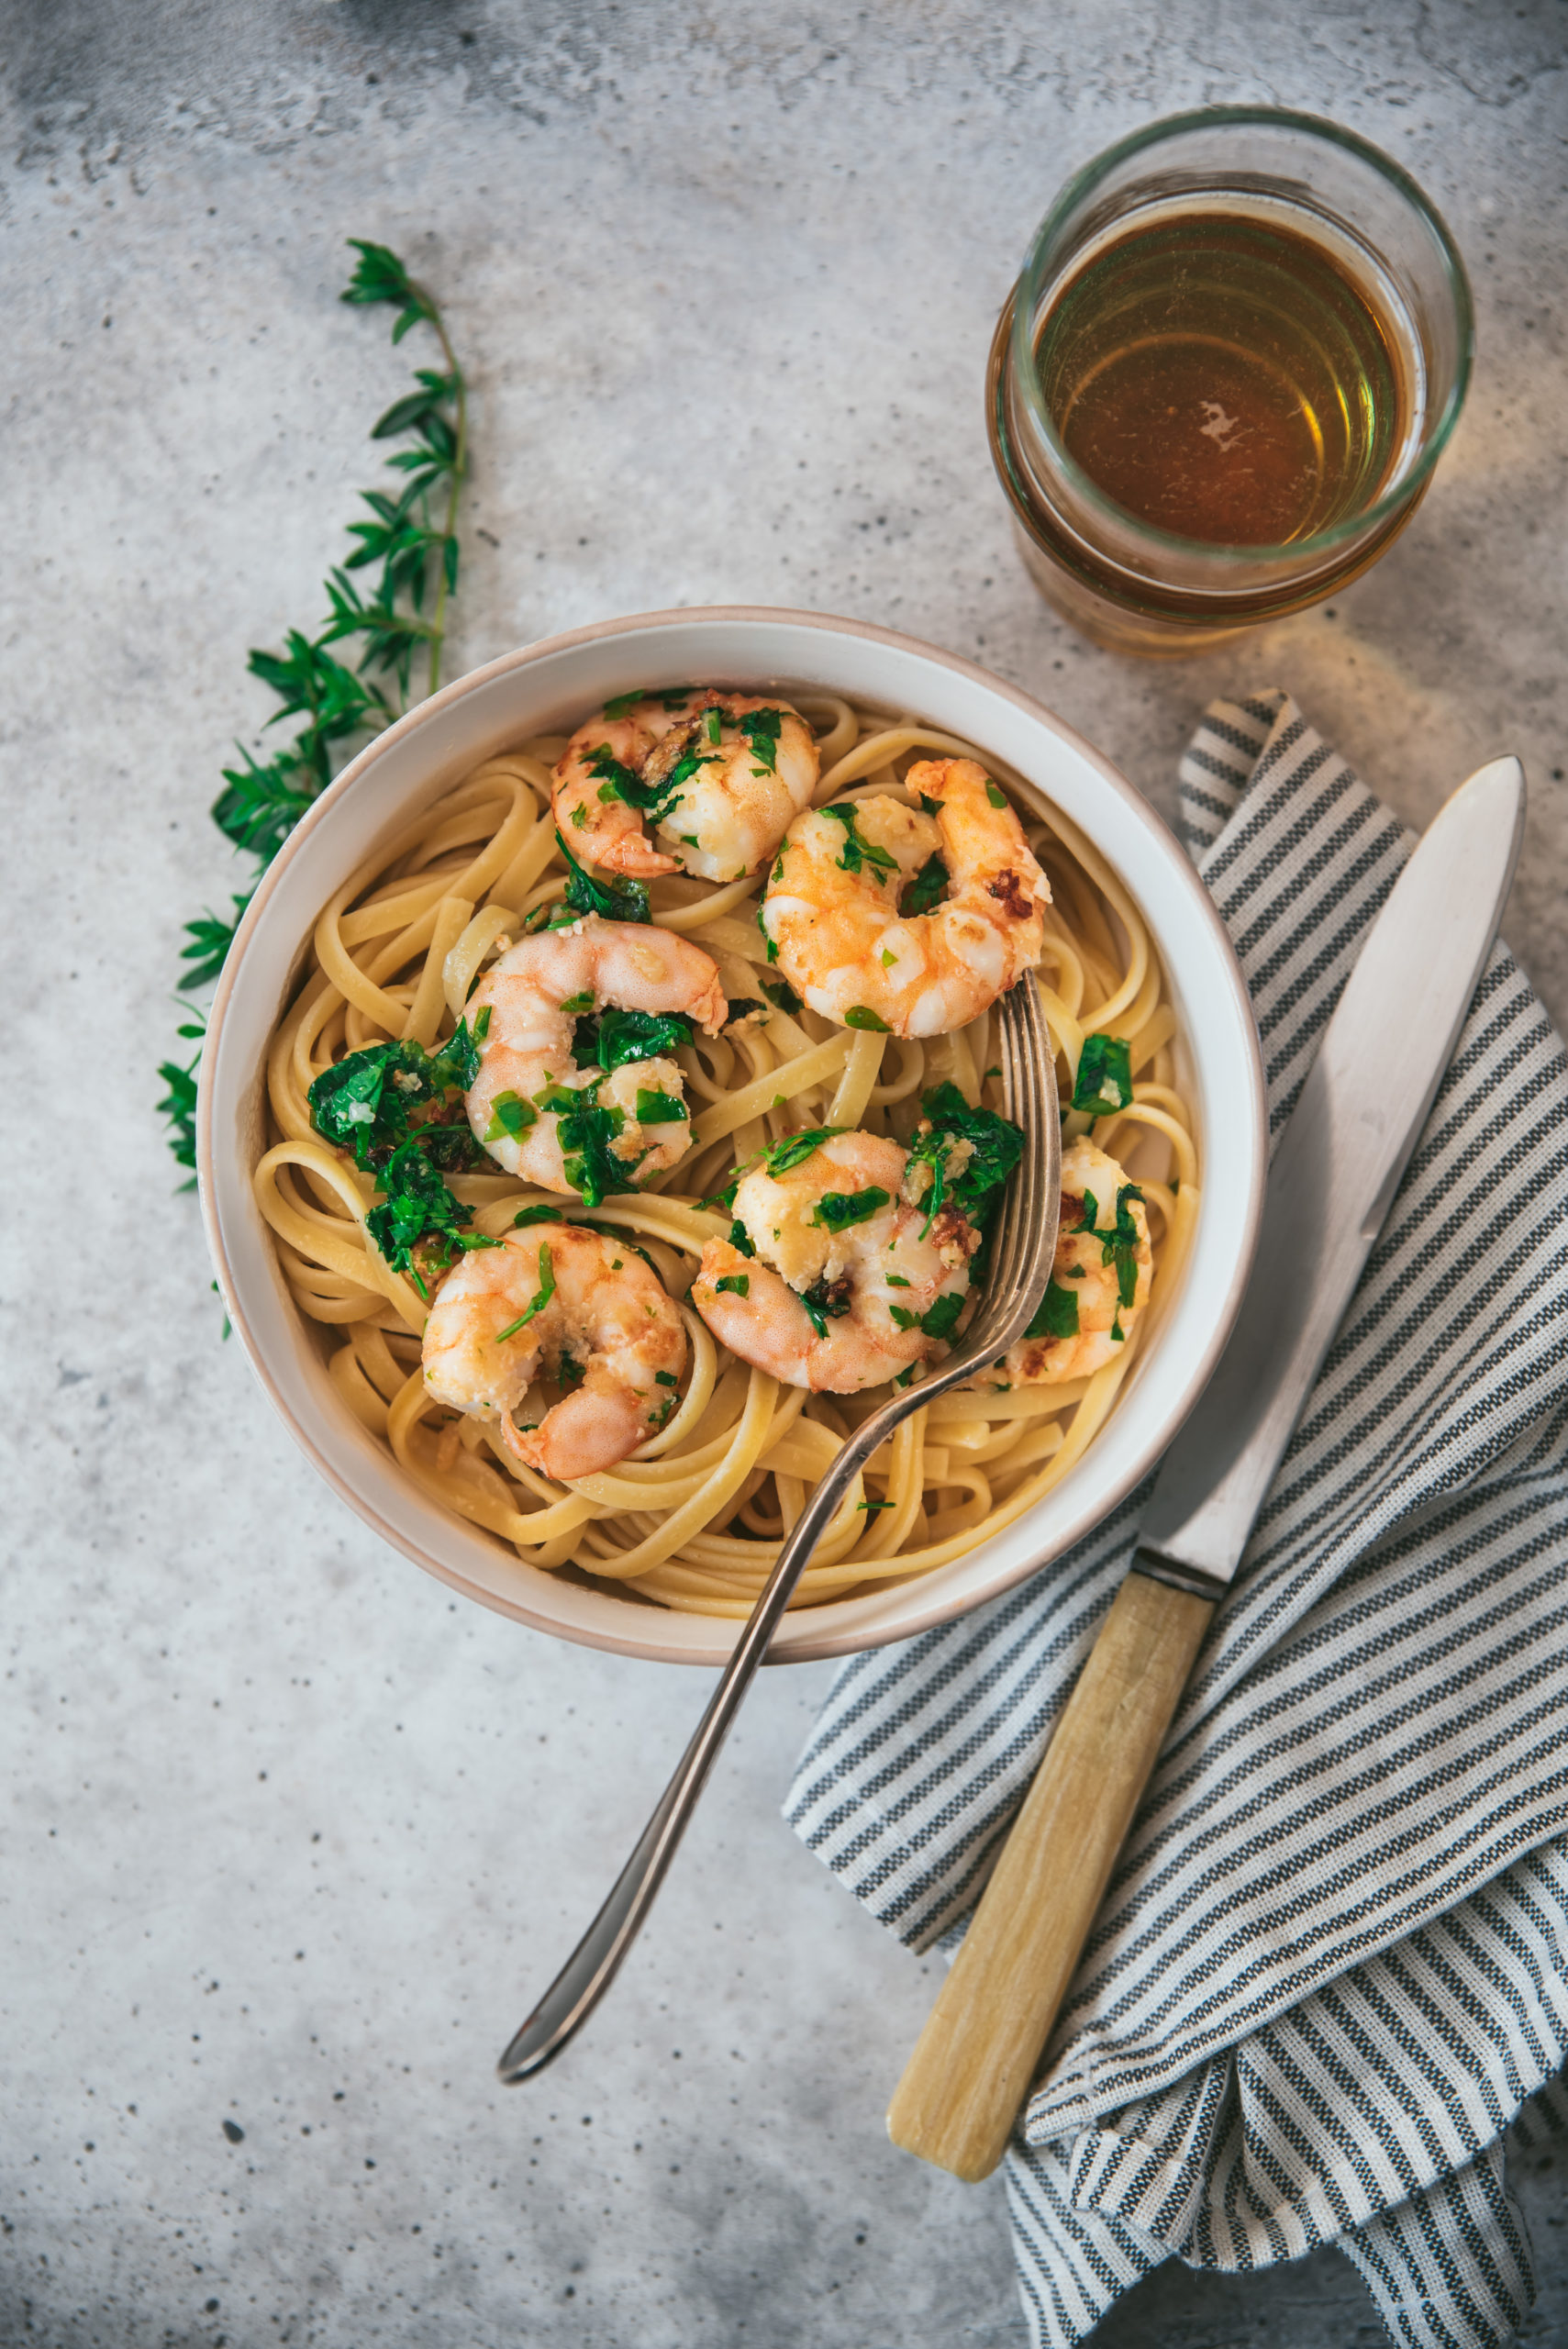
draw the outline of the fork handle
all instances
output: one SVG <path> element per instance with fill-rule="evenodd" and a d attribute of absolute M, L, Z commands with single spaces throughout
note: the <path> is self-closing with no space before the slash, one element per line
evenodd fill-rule
<path fill-rule="evenodd" d="M 502 2081 L 513 2085 L 545 2067 L 574 2036 L 605 1994 L 647 1917 L 727 1735 L 802 1573 L 856 1475 L 885 1435 L 916 1403 L 897 1397 L 862 1423 L 830 1464 L 782 1547 L 772 1574 L 751 1611 L 700 1721 L 650 1820 L 600 1910 L 561 1972 L 509 2043 L 496 2067 Z"/>
<path fill-rule="evenodd" d="M 966 2180 L 978 2181 L 995 2169 L 1031 2082 L 1213 1611 L 1215 1604 L 1133 1567 L 1124 1581 L 1056 1729 L 888 2110 L 888 2131 L 895 2143 Z"/>

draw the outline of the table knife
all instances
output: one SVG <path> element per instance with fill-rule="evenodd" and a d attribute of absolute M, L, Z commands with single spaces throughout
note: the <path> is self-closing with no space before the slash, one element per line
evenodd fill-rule
<path fill-rule="evenodd" d="M 1236 1327 L 1213 1376 L 1163 1461 L 1129 1568 L 1058 1724 L 887 2113 L 894 2143 L 969 2181 L 995 2169 L 1033 2078 L 1196 1654 L 1242 1557 L 1252 1526 L 1420 1134 L 1491 949 L 1519 851 L 1525 777 L 1515 757 L 1486 764 L 1449 799 L 1414 851 L 1368 934 L 1274 1156 L 1254 1266 Z"/>

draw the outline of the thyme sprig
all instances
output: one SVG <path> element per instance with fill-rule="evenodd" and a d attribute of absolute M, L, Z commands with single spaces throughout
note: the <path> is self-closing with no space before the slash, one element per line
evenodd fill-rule
<path fill-rule="evenodd" d="M 359 260 L 340 300 L 349 305 L 395 307 L 394 345 L 419 325 L 434 334 L 442 364 L 415 371 L 415 388 L 391 405 L 372 428 L 372 440 L 404 442 L 386 458 L 395 482 L 360 494 L 371 516 L 349 526 L 354 545 L 324 582 L 328 616 L 314 634 L 289 629 L 282 651 L 251 649 L 248 670 L 270 688 L 280 703 L 263 729 L 296 720 L 293 738 L 266 759 L 241 745 L 210 813 L 234 848 L 255 858 L 259 875 L 346 759 L 405 712 L 412 697 L 415 662 L 423 660 L 425 694 L 439 688 L 450 600 L 459 577 L 458 507 L 469 461 L 466 385 L 437 301 L 387 247 L 350 239 Z M 182 1003 L 192 1018 L 177 1032 L 198 1044 L 189 1063 L 165 1061 L 158 1071 L 167 1089 L 159 1106 L 176 1163 L 194 1171 L 197 1065 L 205 1020 L 199 1010 Z M 217 979 L 254 889 L 233 894 L 231 918 L 207 911 L 184 925 L 180 986 L 196 989 Z M 368 592 L 351 574 L 374 567 L 380 573 Z M 329 648 L 356 645 L 359 657 L 352 667 Z"/>

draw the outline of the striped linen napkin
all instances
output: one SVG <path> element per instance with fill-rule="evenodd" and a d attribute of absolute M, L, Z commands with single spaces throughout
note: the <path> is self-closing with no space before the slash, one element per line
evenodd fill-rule
<path fill-rule="evenodd" d="M 1258 2268 L 1333 2242 L 1361 2270 L 1396 2343 L 1432 2349 L 1505 2343 L 1534 2299 L 1529 2247 L 1504 2180 L 1502 2134 L 1518 2117 L 1535 2136 L 1568 2124 L 1568 1065 L 1541 1006 L 1502 944 L 1494 951 L 1426 1130 L 1175 1720 L 1007 2159 L 1021 2294 L 1037 2349 L 1080 2343 L 1119 2295 L 1173 2254 L 1195 2267 Z M 958 1933 L 1129 1562 L 1149 1487 L 1023 1587 L 908 1644 L 857 1656 L 840 1674 L 785 1807 L 795 1830 L 870 1909 L 916 1950 Z M 1280 692 L 1211 707 L 1181 767 L 1183 833 L 1236 944 L 1258 1015 L 1276 1141 L 1362 939 L 1408 852 L 1408 836 Z"/>

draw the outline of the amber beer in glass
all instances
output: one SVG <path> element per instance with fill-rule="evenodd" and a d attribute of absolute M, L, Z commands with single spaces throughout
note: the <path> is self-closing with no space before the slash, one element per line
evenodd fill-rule
<path fill-rule="evenodd" d="M 1473 358 L 1473 311 L 1462 265 L 1443 222 L 1411 179 L 1376 149 L 1330 123 L 1270 108 L 1214 108 L 1158 123 L 1108 150 L 1067 184 L 1042 225 L 995 331 L 986 388 L 991 444 L 1028 567 L 1045 597 L 1085 633 L 1120 651 L 1159 655 L 1199 651 L 1329 596 L 1378 558 L 1413 513 L 1462 408 Z"/>

